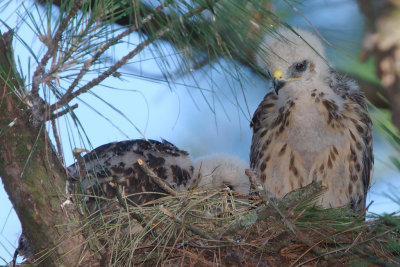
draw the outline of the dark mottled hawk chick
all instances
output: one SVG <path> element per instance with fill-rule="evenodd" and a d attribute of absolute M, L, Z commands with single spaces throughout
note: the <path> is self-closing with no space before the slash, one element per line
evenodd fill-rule
<path fill-rule="evenodd" d="M 169 142 L 142 139 L 109 143 L 101 146 L 86 154 L 83 158 L 79 156 L 77 163 L 68 167 L 69 179 L 67 187 L 68 194 L 72 191 L 85 194 L 85 203 L 90 213 L 100 210 L 107 211 L 107 201 L 103 201 L 104 198 L 109 199 L 118 198 L 122 193 L 128 198 L 128 204 L 135 205 L 140 205 L 169 194 L 148 177 L 138 163 L 138 159 L 143 160 L 151 171 L 179 192 L 185 191 L 196 182 L 199 187 L 227 187 L 231 190 L 246 194 L 250 191 L 250 185 L 244 170 L 249 166 L 240 159 L 233 157 L 222 155 L 209 156 L 193 162 L 186 151 L 181 150 Z M 18 254 L 22 255 L 27 259 L 33 257 L 33 249 L 28 239 L 22 234 L 19 242 L 19 246 L 14 255 L 14 263 Z M 68 198 L 63 205 L 70 204 L 72 199 Z"/>
<path fill-rule="evenodd" d="M 85 168 L 83 177 L 81 180 L 81 189 L 86 195 L 103 196 L 110 198 L 116 197 L 118 189 L 123 189 L 125 195 L 129 196 L 129 200 L 137 204 L 145 203 L 166 194 L 165 192 L 146 175 L 137 160 L 142 159 L 157 176 L 164 179 L 178 191 L 184 190 L 188 184 L 193 174 L 193 169 L 192 164 L 187 152 L 179 149 L 172 144 L 164 140 L 160 142 L 152 140 L 131 140 L 119 142 L 115 142 L 103 145 L 86 154 L 83 158 Z M 78 181 L 81 174 L 79 164 L 75 164 L 68 167 L 69 176 L 74 181 Z M 88 199 L 88 205 L 89 209 L 93 209 L 92 205 L 96 205 L 95 199 Z M 152 192 L 152 194 L 137 194 L 140 192 Z"/>
<path fill-rule="evenodd" d="M 245 193 L 249 192 L 249 183 L 245 174 L 246 164 L 236 158 L 223 156 L 215 156 L 204 158 L 193 163 L 187 152 L 179 149 L 169 142 L 141 139 L 110 143 L 103 145 L 86 154 L 83 158 L 84 163 L 71 165 L 68 169 L 70 179 L 74 184 L 80 180 L 81 191 L 87 195 L 87 205 L 90 211 L 95 211 L 99 203 L 98 196 L 113 198 L 123 192 L 131 202 L 139 205 L 163 196 L 167 193 L 149 178 L 138 163 L 138 159 L 143 160 L 152 171 L 179 192 L 186 190 L 193 184 L 196 178 L 200 179 L 199 186 L 212 187 L 218 187 L 222 185 L 228 186 L 233 190 Z M 83 165 L 85 170 L 79 169 Z"/>
<path fill-rule="evenodd" d="M 324 49 L 320 41 L 308 31 L 296 29 L 297 35 L 287 28 L 278 28 L 276 32 L 266 36 L 257 55 L 257 64 L 272 74 L 275 92 L 271 92 L 266 95 L 255 112 L 251 124 L 253 135 L 250 156 L 250 165 L 261 181 L 267 193 L 272 197 L 281 198 L 291 191 L 309 184 L 314 181 L 321 181 L 327 189 L 317 201 L 324 207 L 338 207 L 350 204 L 356 212 L 365 209 L 366 195 L 372 175 L 373 165 L 371 122 L 363 94 L 356 83 L 330 69 L 326 62 Z"/>

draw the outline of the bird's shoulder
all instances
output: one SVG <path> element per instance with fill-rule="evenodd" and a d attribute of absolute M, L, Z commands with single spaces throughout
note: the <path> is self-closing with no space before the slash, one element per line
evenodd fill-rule
<path fill-rule="evenodd" d="M 273 121 L 270 116 L 274 114 L 275 104 L 277 97 L 275 93 L 271 92 L 265 95 L 265 96 L 254 113 L 251 121 L 250 126 L 253 130 L 253 134 L 251 146 L 250 151 L 250 165 L 253 169 L 257 163 L 260 151 L 259 150 L 260 143 L 262 139 L 271 129 Z"/>
<path fill-rule="evenodd" d="M 171 143 L 163 139 L 162 142 L 150 139 L 137 139 L 135 140 L 129 140 L 111 143 L 100 146 L 84 156 L 85 161 L 95 160 L 103 157 L 107 158 L 124 156 L 129 155 L 143 155 L 148 152 L 160 153 L 176 157 L 184 155 L 186 156 L 189 154 L 185 151 L 181 150 Z"/>
<path fill-rule="evenodd" d="M 364 94 L 360 89 L 357 83 L 353 80 L 344 75 L 332 70 L 328 82 L 332 90 L 344 100 L 344 108 L 343 113 L 349 122 L 348 129 L 350 133 L 350 137 L 351 147 L 357 148 L 361 150 L 361 175 L 365 195 L 369 187 L 372 176 L 374 160 L 372 142 L 372 122 L 369 115 L 367 102 Z"/>
<path fill-rule="evenodd" d="M 261 126 L 261 122 L 268 114 L 272 114 L 274 111 L 275 101 L 276 103 L 277 98 L 276 94 L 273 92 L 268 92 L 258 106 L 256 110 L 253 115 L 250 125 L 250 126 L 253 130 L 253 134 L 260 130 Z"/>
<path fill-rule="evenodd" d="M 86 154 L 83 158 L 86 163 L 94 162 L 102 164 L 106 161 L 111 159 L 119 161 L 123 160 L 127 161 L 131 161 L 136 159 L 149 153 L 152 153 L 156 155 L 161 155 L 175 157 L 184 156 L 188 156 L 188 152 L 181 150 L 171 143 L 163 139 L 162 142 L 150 139 L 137 139 L 135 140 L 129 140 L 105 144 L 98 147 Z M 72 164 L 69 168 L 76 168 Z"/>
<path fill-rule="evenodd" d="M 364 93 L 361 91 L 359 86 L 356 81 L 355 81 L 344 74 L 342 74 L 332 69 L 331 69 L 326 81 L 331 89 L 344 100 L 350 101 L 358 105 L 364 109 L 367 110 L 367 105 Z"/>

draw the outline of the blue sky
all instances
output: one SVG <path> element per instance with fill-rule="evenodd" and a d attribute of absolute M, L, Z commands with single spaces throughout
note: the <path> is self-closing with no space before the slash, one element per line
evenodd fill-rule
<path fill-rule="evenodd" d="M 187 150 L 194 157 L 220 153 L 236 155 L 247 161 L 251 135 L 249 127 L 249 116 L 246 110 L 240 84 L 232 77 L 227 79 L 223 69 L 229 66 L 230 62 L 222 61 L 220 65 L 207 66 L 193 73 L 197 83 L 189 76 L 177 76 L 172 86 L 160 81 L 156 82 L 142 77 L 161 77 L 159 69 L 152 58 L 153 54 L 150 47 L 130 64 L 119 71 L 123 74 L 121 79 L 111 78 L 106 80 L 103 85 L 94 88 L 93 92 L 116 107 L 148 138 L 157 139 L 161 137 L 176 144 L 179 148 Z M 326 0 L 320 1 L 304 1 L 305 5 L 299 8 L 337 47 L 356 57 L 363 32 L 363 21 L 354 1 Z M 79 107 L 76 112 L 81 122 L 85 127 L 85 131 L 94 147 L 110 142 L 132 138 L 141 138 L 141 134 L 122 116 L 103 103 L 95 96 L 87 94 L 78 101 Z M 370 210 L 377 213 L 399 210 L 398 206 L 383 195 L 391 190 L 400 189 L 399 174 L 388 162 L 388 155 L 394 154 L 389 145 L 375 137 L 375 153 L 376 157 L 375 174 L 369 200 L 375 201 Z M 20 233 L 20 224 L 6 194 L 0 185 L 0 260 L 10 261 Z M 242 83 L 251 114 L 270 87 L 269 82 L 254 74 L 245 67 L 241 67 Z M 65 117 L 58 121 L 63 142 L 63 147 L 67 165 L 73 163 L 71 148 L 84 146 L 77 137 L 77 132 L 69 127 L 72 122 Z M 34 51 L 44 51 L 27 25 L 20 27 L 18 32 Z M 12 27 L 21 22 L 14 10 L 18 1 L 14 1 L 0 16 L 4 20 Z M 25 48 L 15 41 L 14 45 L 24 68 L 28 65 L 28 54 Z M 131 49 L 126 44 L 121 44 L 108 56 L 118 58 Z M 95 107 L 103 115 L 119 126 L 120 130 L 116 129 L 105 119 L 94 112 L 88 105 Z M 298 16 L 288 21 L 295 26 L 307 26 L 306 22 Z M 131 35 L 128 40 L 134 43 L 138 41 L 136 35 Z M 124 73 L 135 73 L 143 78 L 135 78 Z M 172 51 L 167 44 L 163 44 L 167 52 Z M 344 56 L 335 57 L 339 64 Z M 5 31 L 5 27 L 0 25 L 1 32 Z M 242 107 L 246 111 L 242 113 L 238 107 Z M 207 97 L 208 103 L 204 100 L 203 94 Z M 181 84 L 191 85 L 190 89 Z M 31 1 L 24 1 L 28 6 Z"/>

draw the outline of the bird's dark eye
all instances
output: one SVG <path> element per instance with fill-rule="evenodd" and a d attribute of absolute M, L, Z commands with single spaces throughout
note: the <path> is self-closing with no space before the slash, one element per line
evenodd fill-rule
<path fill-rule="evenodd" d="M 305 59 L 304 61 L 296 63 L 295 67 L 296 71 L 301 72 L 305 71 L 307 67 L 307 62 Z"/>

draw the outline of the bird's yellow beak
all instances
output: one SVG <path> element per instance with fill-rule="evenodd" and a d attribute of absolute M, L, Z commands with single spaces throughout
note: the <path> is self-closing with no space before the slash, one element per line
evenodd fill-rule
<path fill-rule="evenodd" d="M 278 91 L 285 85 L 286 81 L 285 81 L 283 72 L 280 70 L 278 69 L 274 71 L 272 76 L 273 80 L 273 84 L 275 92 L 278 96 Z"/>
<path fill-rule="evenodd" d="M 284 76 L 283 72 L 279 69 L 278 69 L 274 71 L 272 77 L 273 75 L 273 79 L 284 80 Z"/>
<path fill-rule="evenodd" d="M 286 79 L 285 80 L 284 75 L 282 70 L 278 69 L 274 71 L 272 76 L 273 80 L 274 88 L 277 95 L 279 90 L 280 89 L 284 86 L 286 82 L 301 80 L 301 77 L 296 77 L 288 79 Z"/>

